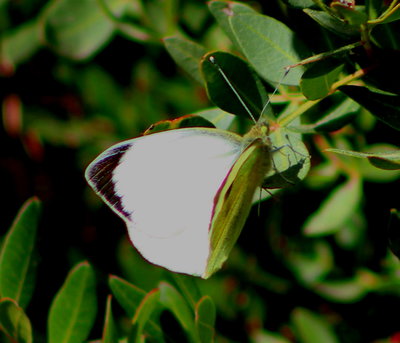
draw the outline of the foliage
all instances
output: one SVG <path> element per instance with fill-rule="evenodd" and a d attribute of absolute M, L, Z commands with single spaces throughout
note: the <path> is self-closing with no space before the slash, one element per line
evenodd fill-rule
<path fill-rule="evenodd" d="M 7 232 L 2 232 L 0 259 L 0 341 L 9 342 L 179 342 L 398 342 L 400 334 L 395 310 L 400 305 L 398 188 L 400 163 L 398 141 L 400 125 L 399 50 L 400 2 L 365 1 L 281 0 L 255 3 L 212 1 L 207 4 L 199 1 L 68 0 L 0 2 L 0 60 L 2 113 L 3 119 L 1 164 L 3 180 L 2 228 L 10 224 L 17 208 L 27 199 Z M 239 240 L 224 269 L 207 280 L 172 273 L 144 262 L 127 241 L 121 224 L 88 189 L 83 180 L 83 169 L 96 154 L 116 142 L 142 133 L 150 124 L 189 113 L 198 115 L 151 126 L 149 132 L 174 127 L 209 124 L 243 133 L 249 125 L 248 112 L 258 119 L 269 96 L 271 103 L 264 112 L 270 124 L 276 168 L 281 172 L 266 179 L 263 186 L 270 190 L 269 200 L 260 204 L 251 214 Z M 312 158 L 296 164 L 296 155 L 308 155 Z M 220 70 L 229 78 L 233 88 L 229 88 Z M 209 108 L 206 93 L 217 107 Z M 291 66 L 287 77 L 284 68 Z"/>

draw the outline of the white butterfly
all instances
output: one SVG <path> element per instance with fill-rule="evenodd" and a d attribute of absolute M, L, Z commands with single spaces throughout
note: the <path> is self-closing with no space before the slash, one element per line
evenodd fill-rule
<path fill-rule="evenodd" d="M 252 198 L 256 189 L 260 186 L 265 174 L 270 168 L 270 149 L 266 124 L 257 124 L 249 134 L 243 137 L 224 130 L 208 128 L 182 128 L 147 135 L 122 142 L 110 148 L 97 157 L 87 168 L 85 176 L 91 186 L 102 198 L 126 223 L 130 240 L 144 258 L 153 263 L 164 267 L 172 271 L 208 277 L 222 265 L 238 236 L 250 211 Z"/>

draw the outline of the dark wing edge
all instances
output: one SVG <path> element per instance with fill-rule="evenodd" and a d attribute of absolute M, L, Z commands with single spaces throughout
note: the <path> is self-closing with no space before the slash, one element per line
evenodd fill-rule
<path fill-rule="evenodd" d="M 130 220 L 131 214 L 125 210 L 122 204 L 121 196 L 118 195 L 115 190 L 115 182 L 113 179 L 113 173 L 115 169 L 120 163 L 121 159 L 133 144 L 125 142 L 110 148 L 98 156 L 87 168 L 85 172 L 85 177 L 88 183 L 93 189 L 112 209 L 115 212 L 125 220 Z"/>

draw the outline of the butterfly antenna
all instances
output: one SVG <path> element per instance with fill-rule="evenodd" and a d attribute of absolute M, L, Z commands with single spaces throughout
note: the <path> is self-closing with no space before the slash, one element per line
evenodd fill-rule
<path fill-rule="evenodd" d="M 262 118 L 266 111 L 271 101 L 271 98 L 274 96 L 282 82 L 283 82 L 283 80 L 288 74 L 290 70 L 290 67 L 285 67 L 285 71 L 278 83 L 271 95 L 269 96 L 267 101 L 265 105 L 263 107 L 262 111 L 261 111 L 259 120 Z"/>
<path fill-rule="evenodd" d="M 233 85 L 229 80 L 225 73 L 219 65 L 215 59 L 214 56 L 209 56 L 209 61 L 216 67 L 218 71 L 224 79 L 243 107 L 248 114 L 254 122 L 255 124 L 256 122 L 256 121 L 253 115 L 248 107 L 245 103 L 240 95 Z"/>

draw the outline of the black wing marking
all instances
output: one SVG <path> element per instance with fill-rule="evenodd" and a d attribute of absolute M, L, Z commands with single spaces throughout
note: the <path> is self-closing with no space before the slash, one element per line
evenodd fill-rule
<path fill-rule="evenodd" d="M 86 178 L 93 189 L 111 206 L 114 211 L 128 219 L 130 219 L 132 213 L 126 211 L 122 204 L 121 196 L 118 195 L 115 190 L 115 180 L 113 180 L 113 173 L 115 169 L 120 163 L 121 159 L 126 152 L 133 145 L 130 143 L 123 143 L 107 150 L 104 152 L 91 163 L 87 169 L 86 174 Z"/>

